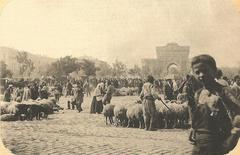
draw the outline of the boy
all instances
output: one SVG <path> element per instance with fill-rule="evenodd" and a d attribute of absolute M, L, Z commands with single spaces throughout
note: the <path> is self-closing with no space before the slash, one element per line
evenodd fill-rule
<path fill-rule="evenodd" d="M 192 116 L 192 127 L 194 131 L 195 139 L 195 144 L 193 148 L 192 155 L 218 155 L 225 154 L 235 147 L 238 141 L 240 133 L 240 128 L 235 127 L 232 122 L 232 118 L 233 114 L 240 114 L 240 102 L 234 98 L 227 86 L 225 88 L 215 81 L 217 70 L 216 63 L 213 57 L 206 55 L 200 55 L 192 58 L 191 66 L 193 73 L 198 80 L 202 83 L 203 87 L 196 91 L 195 95 L 193 100 L 189 100 L 189 105 L 191 110 Z"/>

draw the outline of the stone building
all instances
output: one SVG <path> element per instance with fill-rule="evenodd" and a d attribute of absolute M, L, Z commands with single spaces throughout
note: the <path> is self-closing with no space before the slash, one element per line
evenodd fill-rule
<path fill-rule="evenodd" d="M 150 72 L 147 74 L 151 74 L 158 77 L 160 76 L 164 76 L 168 74 L 179 74 L 186 73 L 188 69 L 189 65 L 189 59 L 190 47 L 188 46 L 180 46 L 176 43 L 169 43 L 165 46 L 160 46 L 156 47 L 156 51 L 157 57 L 156 59 L 142 59 L 142 64 L 143 70 Z"/>

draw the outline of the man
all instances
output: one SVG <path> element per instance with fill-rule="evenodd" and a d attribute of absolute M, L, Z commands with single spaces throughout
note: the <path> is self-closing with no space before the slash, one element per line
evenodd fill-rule
<path fill-rule="evenodd" d="M 240 76 L 238 75 L 237 74 L 234 78 L 234 83 L 232 87 L 231 88 L 233 92 L 233 94 L 235 97 L 236 98 L 239 100 L 240 100 Z"/>
<path fill-rule="evenodd" d="M 31 99 L 31 95 L 30 86 L 29 84 L 26 84 L 24 88 L 23 97 L 22 96 L 22 101 L 26 101 L 30 99 Z"/>
<path fill-rule="evenodd" d="M 174 99 L 174 94 L 173 83 L 171 79 L 170 78 L 166 78 L 166 81 L 163 88 L 164 95 L 164 99 L 166 100 L 170 100 L 170 101 Z"/>
<path fill-rule="evenodd" d="M 67 96 L 68 96 L 72 95 L 71 91 L 72 93 L 72 84 L 69 80 L 66 85 L 67 91 Z"/>
<path fill-rule="evenodd" d="M 142 101 L 143 107 L 143 113 L 145 125 L 145 130 L 149 130 L 151 131 L 155 130 L 154 124 L 156 111 L 155 101 L 156 99 L 160 100 L 161 99 L 160 97 L 155 90 L 155 88 L 153 84 L 154 80 L 153 76 L 149 75 L 147 78 L 147 82 L 143 85 L 141 93 L 140 92 L 140 97 L 143 102 Z"/>
<path fill-rule="evenodd" d="M 221 69 L 217 69 L 216 77 L 216 81 L 223 86 L 228 87 L 226 86 L 230 86 L 229 85 L 227 81 L 223 79 L 223 74 Z"/>
<path fill-rule="evenodd" d="M 191 64 L 192 70 L 197 79 L 202 83 L 203 87 L 196 91 L 194 98 L 189 98 L 189 105 L 191 110 L 192 116 L 192 127 L 194 131 L 195 139 L 195 144 L 193 148 L 192 155 L 220 155 L 225 154 L 235 147 L 238 141 L 240 133 L 240 128 L 234 127 L 231 122 L 233 116 L 228 112 L 230 111 L 235 114 L 240 114 L 240 102 L 235 99 L 228 88 L 221 85 L 215 81 L 217 69 L 216 64 L 214 58 L 208 55 L 200 55 L 193 58 Z"/>
<path fill-rule="evenodd" d="M 77 85 L 73 90 L 73 96 L 76 106 L 76 107 L 79 113 L 80 111 L 81 113 L 82 109 L 81 105 L 83 102 L 83 98 L 84 96 L 83 89 L 79 82 L 78 81 Z"/>
<path fill-rule="evenodd" d="M 111 82 L 109 81 L 111 80 L 107 80 L 106 85 L 106 93 L 103 98 L 103 102 L 102 100 L 103 104 L 110 104 L 112 97 L 113 92 L 114 94 L 114 87 L 113 87 Z"/>
<path fill-rule="evenodd" d="M 59 103 L 60 98 L 62 94 L 62 88 L 60 84 L 61 83 L 56 82 L 55 86 L 54 87 L 54 96 L 56 100 L 56 103 Z"/>
<path fill-rule="evenodd" d="M 47 88 L 45 81 L 42 85 L 42 86 L 39 87 L 39 97 L 42 99 L 48 99 L 49 94 L 48 90 L 48 86 Z"/>
<path fill-rule="evenodd" d="M 11 85 L 9 85 L 7 89 L 6 89 L 4 93 L 4 97 L 3 101 L 8 102 L 12 101 L 11 100 L 11 95 L 13 91 L 13 86 Z"/>
<path fill-rule="evenodd" d="M 87 79 L 84 84 L 83 86 L 84 90 L 84 92 L 86 93 L 87 97 L 88 95 L 91 96 L 90 83 L 89 85 L 88 79 Z"/>
<path fill-rule="evenodd" d="M 31 85 L 30 89 L 31 93 L 31 99 L 36 100 L 37 99 L 39 95 L 37 83 L 35 82 Z"/>

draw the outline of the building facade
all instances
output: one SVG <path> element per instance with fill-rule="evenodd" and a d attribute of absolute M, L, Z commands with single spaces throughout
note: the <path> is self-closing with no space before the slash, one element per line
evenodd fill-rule
<path fill-rule="evenodd" d="M 169 43 L 165 46 L 160 46 L 156 47 L 156 51 L 157 57 L 156 59 L 142 59 L 142 66 L 144 70 L 149 71 L 149 74 L 151 74 L 155 76 L 164 76 L 168 74 L 177 74 L 186 73 L 188 69 L 189 65 L 189 59 L 190 47 L 188 46 L 180 46 L 176 43 Z"/>

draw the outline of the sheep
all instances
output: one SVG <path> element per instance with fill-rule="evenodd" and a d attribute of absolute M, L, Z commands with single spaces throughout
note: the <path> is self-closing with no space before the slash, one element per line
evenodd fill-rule
<path fill-rule="evenodd" d="M 156 116 L 157 118 L 155 124 L 156 122 L 156 126 L 158 126 L 160 128 L 167 128 L 167 125 L 169 121 L 168 122 L 168 117 L 166 116 L 170 115 L 168 113 L 170 112 L 169 109 L 166 108 L 162 103 L 156 102 L 156 112 L 157 110 L 156 114 L 157 112 Z"/>
<path fill-rule="evenodd" d="M 15 115 L 13 114 L 4 114 L 0 116 L 0 120 L 3 121 L 15 121 L 16 119 Z"/>
<path fill-rule="evenodd" d="M 53 108 L 48 102 L 44 101 L 45 102 L 40 102 L 40 106 L 41 106 L 44 114 L 45 115 L 40 117 L 42 117 L 46 119 L 47 119 L 49 114 L 53 114 Z"/>
<path fill-rule="evenodd" d="M 15 115 L 18 121 L 19 120 L 23 120 L 27 118 L 28 114 L 28 108 L 31 106 L 28 104 L 22 104 L 24 103 L 20 104 L 19 103 L 15 105 L 15 108 L 17 108 Z"/>
<path fill-rule="evenodd" d="M 103 112 L 104 117 L 105 115 L 106 121 L 106 126 L 108 123 L 107 122 L 107 118 L 109 118 L 110 124 L 113 124 L 114 108 L 115 106 L 116 105 L 108 104 L 104 107 Z"/>
<path fill-rule="evenodd" d="M 164 128 L 171 128 L 180 127 L 184 127 L 185 124 L 189 117 L 188 112 L 188 107 L 187 102 L 182 103 L 184 104 L 180 104 L 173 102 L 169 102 L 166 104 L 169 108 L 169 109 L 164 105 L 161 103 L 157 103 L 156 106 L 158 122 L 157 122 L 159 127 L 163 127 L 164 124 Z"/>
<path fill-rule="evenodd" d="M 7 114 L 7 109 L 8 105 L 12 104 L 9 102 L 5 102 L 1 101 L 0 104 L 0 113 L 1 115 L 6 114 Z"/>
<path fill-rule="evenodd" d="M 56 105 L 56 100 L 52 98 L 50 99 L 43 99 L 38 101 L 43 108 L 44 108 L 44 112 L 46 115 L 46 116 L 50 114 L 53 114 L 55 105 Z"/>
<path fill-rule="evenodd" d="M 120 125 L 119 124 L 119 122 L 121 126 L 124 126 L 126 124 L 127 120 L 126 114 L 127 110 L 126 107 L 120 104 L 118 105 L 116 105 L 114 109 L 114 113 L 116 126 Z"/>
<path fill-rule="evenodd" d="M 28 112 L 27 119 L 29 120 L 33 120 L 34 117 L 36 117 L 36 120 L 40 120 L 41 116 L 41 113 L 44 113 L 44 109 L 41 105 L 37 104 L 32 104 L 28 107 L 27 112 Z"/>
<path fill-rule="evenodd" d="M 127 112 L 126 114 L 128 119 L 128 123 L 127 127 L 130 127 L 132 123 L 133 128 L 134 127 L 140 126 L 138 127 L 140 128 L 144 128 L 143 113 L 143 108 L 141 104 L 135 104 L 133 105 L 132 105 L 127 108 Z"/>
<path fill-rule="evenodd" d="M 187 101 L 188 101 L 188 94 L 186 93 L 179 93 L 177 97 L 177 101 L 180 101 L 176 103 L 183 103 Z"/>
<path fill-rule="evenodd" d="M 134 117 L 135 113 L 135 106 L 133 105 L 127 108 L 127 110 L 126 115 L 128 119 L 128 123 L 127 127 L 129 128 L 131 125 L 131 123 L 134 128 L 135 126 L 134 119 L 135 121 Z"/>
<path fill-rule="evenodd" d="M 15 116 L 16 120 L 20 119 L 18 120 L 21 120 L 22 117 L 26 117 L 27 115 L 27 111 L 28 105 L 24 104 L 21 104 L 17 102 L 12 102 L 8 103 L 4 110 L 1 111 L 5 113 L 3 114 L 10 114 Z M 6 115 L 6 119 L 7 118 L 11 115 Z M 2 103 L 1 105 L 3 105 Z"/>

